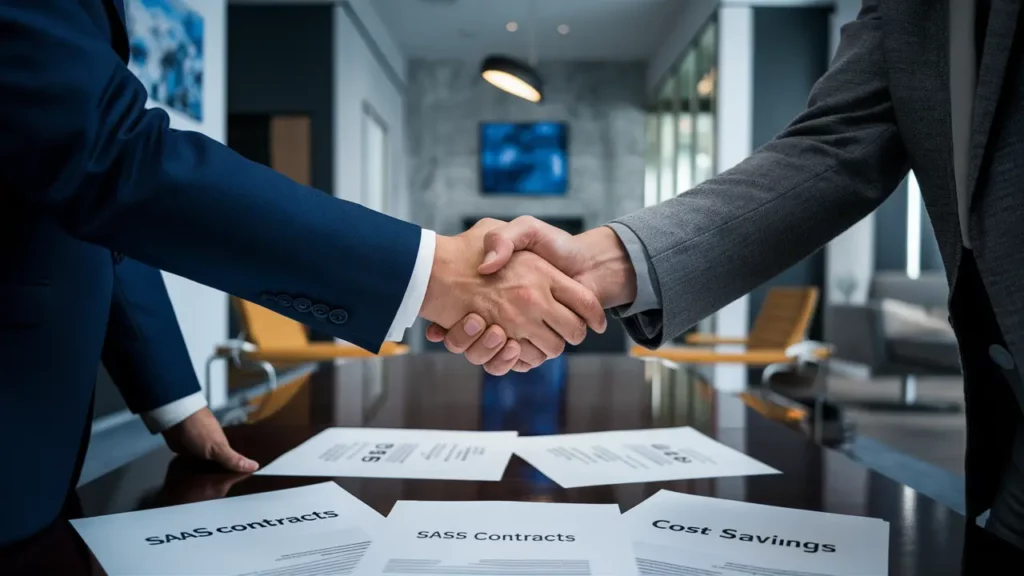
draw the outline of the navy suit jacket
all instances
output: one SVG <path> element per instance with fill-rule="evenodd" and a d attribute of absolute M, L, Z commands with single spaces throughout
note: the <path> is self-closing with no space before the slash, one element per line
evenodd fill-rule
<path fill-rule="evenodd" d="M 0 462 L 0 545 L 34 534 L 56 518 L 77 474 L 78 460 L 88 432 L 94 383 L 101 356 L 133 412 L 152 409 L 199 389 L 158 269 L 166 270 L 252 301 L 370 350 L 378 350 L 400 305 L 415 262 L 420 236 L 419 228 L 300 185 L 267 168 L 248 161 L 204 135 L 170 129 L 165 112 L 145 109 L 146 91 L 126 67 L 128 45 L 121 0 L 0 0 L 0 235 Z"/>

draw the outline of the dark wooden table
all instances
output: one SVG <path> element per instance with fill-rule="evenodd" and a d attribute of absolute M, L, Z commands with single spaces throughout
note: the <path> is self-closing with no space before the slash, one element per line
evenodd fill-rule
<path fill-rule="evenodd" d="M 323 366 L 306 381 L 277 391 L 269 401 L 284 406 L 259 422 L 228 428 L 228 435 L 237 450 L 265 464 L 328 426 L 352 426 L 482 430 L 514 429 L 525 435 L 689 425 L 784 472 L 778 475 L 563 489 L 514 456 L 501 482 L 473 482 L 338 478 L 337 483 L 385 515 L 397 500 L 520 500 L 619 504 L 625 511 L 662 489 L 787 507 L 880 518 L 890 523 L 890 576 L 959 574 L 965 536 L 965 518 L 931 499 L 863 467 L 837 452 L 819 447 L 800 434 L 749 409 L 738 396 L 716 392 L 697 372 L 616 356 L 572 356 L 553 361 L 528 374 L 495 378 L 449 354 L 402 357 Z M 267 477 L 230 475 L 177 458 L 162 448 L 79 489 L 79 502 L 70 502 L 68 514 L 92 516 L 286 488 L 324 481 L 320 478 Z M 101 570 L 65 521 L 59 521 L 45 533 L 0 555 L 0 573 L 101 574 Z"/>

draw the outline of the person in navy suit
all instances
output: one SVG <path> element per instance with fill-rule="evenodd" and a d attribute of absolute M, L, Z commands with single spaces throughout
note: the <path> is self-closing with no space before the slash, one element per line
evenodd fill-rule
<path fill-rule="evenodd" d="M 520 362 L 534 366 L 584 338 L 587 326 L 603 331 L 605 316 L 595 295 L 532 253 L 517 255 L 504 274 L 480 276 L 484 234 L 500 223 L 486 220 L 460 236 L 446 237 L 300 185 L 200 134 L 169 129 L 166 112 L 146 109 L 147 91 L 127 68 L 128 44 L 122 0 L 0 0 L 0 259 L 0 505 L 0 546 L 22 539 L 52 524 L 75 485 L 89 436 L 94 382 L 101 358 L 129 405 L 178 452 L 212 460 L 236 471 L 253 471 L 257 464 L 233 451 L 202 397 L 160 271 L 165 270 L 252 301 L 372 351 L 388 339 L 398 339 L 418 316 L 449 327 L 473 311 L 488 327 L 486 368 L 500 374 Z"/>

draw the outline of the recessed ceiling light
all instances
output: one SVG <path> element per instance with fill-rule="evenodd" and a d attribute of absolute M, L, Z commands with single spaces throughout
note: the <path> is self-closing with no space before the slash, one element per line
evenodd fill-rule
<path fill-rule="evenodd" d="M 506 24 L 506 30 L 510 32 L 514 32 L 518 30 L 518 26 L 517 22 L 513 21 L 511 21 Z"/>
<path fill-rule="evenodd" d="M 570 27 L 566 24 L 560 24 L 557 28 L 558 33 L 562 35 L 568 35 L 570 32 Z"/>

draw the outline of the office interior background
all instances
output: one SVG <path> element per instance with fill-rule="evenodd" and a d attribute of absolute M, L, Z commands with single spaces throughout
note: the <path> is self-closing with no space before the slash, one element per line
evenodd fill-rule
<path fill-rule="evenodd" d="M 176 128 L 199 131 L 303 183 L 448 235 L 459 233 L 484 216 L 506 220 L 528 214 L 575 233 L 674 196 L 741 161 L 781 130 L 805 106 L 812 84 L 826 71 L 842 25 L 855 17 L 861 0 L 346 0 L 325 2 L 268 0 L 166 0 L 192 15 L 202 81 L 175 87 L 189 96 L 155 95 L 150 105 L 166 107 Z M 964 432 L 959 369 L 952 332 L 945 320 L 946 287 L 938 251 L 912 174 L 878 210 L 815 254 L 700 323 L 693 330 L 736 339 L 750 334 L 772 287 L 814 288 L 820 295 L 806 329 L 807 338 L 832 344 L 836 353 L 822 375 L 835 416 L 829 442 L 875 470 L 962 511 Z M 167 274 L 168 287 L 195 368 L 218 415 L 225 416 L 266 374 L 207 359 L 230 339 L 247 339 L 240 313 L 225 294 Z M 83 484 L 160 444 L 128 410 L 101 369 L 91 450 L 81 479 Z M 481 62 L 498 54 L 527 62 L 543 80 L 543 100 L 536 104 L 498 90 L 480 77 Z M 738 363 L 710 366 L 717 388 L 735 392 L 764 385 L 763 374 Z M 569 353 L 629 354 L 633 345 L 616 322 Z M 413 353 L 437 351 L 417 326 L 407 332 L 405 343 Z M 800 382 L 773 384 L 797 401 L 810 393 Z M 276 367 L 275 378 L 286 378 L 294 367 Z"/>

